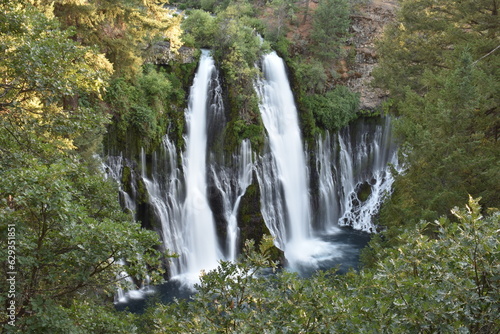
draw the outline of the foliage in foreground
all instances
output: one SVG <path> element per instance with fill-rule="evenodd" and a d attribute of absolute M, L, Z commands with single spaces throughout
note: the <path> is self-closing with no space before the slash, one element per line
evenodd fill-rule
<path fill-rule="evenodd" d="M 94 151 L 88 146 L 89 154 L 83 156 L 82 137 L 89 142 L 97 141 L 96 134 L 103 131 L 108 119 L 97 106 L 112 70 L 109 61 L 93 48 L 83 46 L 72 40 L 72 30 L 61 30 L 58 20 L 23 1 L 14 3 L 3 1 L 0 5 L 0 49 L 5 55 L 0 61 L 0 202 L 0 277 L 0 304 L 4 306 L 0 314 L 0 331 L 23 333 L 129 333 L 130 326 L 120 322 L 109 301 L 117 286 L 117 275 L 125 269 L 118 260 L 126 260 L 128 273 L 140 278 L 159 266 L 158 252 L 153 248 L 159 244 L 156 232 L 145 230 L 127 214 L 123 213 L 116 197 L 116 186 L 105 180 L 94 159 L 90 157 Z"/>
<path fill-rule="evenodd" d="M 275 275 L 263 275 L 264 268 L 274 267 L 266 255 L 266 241 L 261 248 L 261 252 L 254 252 L 252 243 L 247 243 L 245 255 L 238 264 L 222 262 L 218 269 L 203 276 L 198 287 L 199 293 L 189 302 L 182 301 L 171 305 L 158 305 L 148 310 L 140 324 L 144 332 L 152 333 L 369 333 L 497 333 L 500 329 L 500 319 L 498 301 L 500 297 L 500 243 L 498 238 L 500 218 L 500 212 L 495 212 L 486 217 L 481 216 L 479 202 L 471 199 L 467 208 L 451 210 L 458 222 L 453 222 L 445 218 L 433 223 L 423 222 L 399 235 L 402 246 L 395 249 L 380 249 L 384 259 L 373 269 L 367 269 L 342 276 L 332 272 L 320 272 L 308 279 L 299 278 L 295 273 L 282 272 Z M 431 238 L 428 234 L 429 229 L 437 231 Z"/>

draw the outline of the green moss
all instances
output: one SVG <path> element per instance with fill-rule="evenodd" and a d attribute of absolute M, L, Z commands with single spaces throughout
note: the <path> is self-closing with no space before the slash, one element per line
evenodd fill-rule
<path fill-rule="evenodd" d="M 131 183 L 132 179 L 131 174 L 131 170 L 129 166 L 124 166 L 122 171 L 121 182 L 124 191 L 131 194 Z"/>
<path fill-rule="evenodd" d="M 143 181 L 142 178 L 137 178 L 137 185 L 136 183 L 137 189 L 137 203 L 140 204 L 148 203 L 149 201 L 149 197 L 146 186 Z"/>
<path fill-rule="evenodd" d="M 372 187 L 368 182 L 364 182 L 359 188 L 357 194 L 357 196 L 360 201 L 366 201 L 371 194 L 372 192 Z"/>

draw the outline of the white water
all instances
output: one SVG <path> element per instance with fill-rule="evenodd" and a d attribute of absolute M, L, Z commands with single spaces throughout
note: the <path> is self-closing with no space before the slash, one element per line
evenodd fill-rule
<path fill-rule="evenodd" d="M 215 185 L 222 196 L 223 214 L 227 224 L 227 236 L 226 240 L 227 256 L 227 261 L 235 261 L 238 255 L 239 228 L 237 221 L 237 216 L 240 202 L 247 188 L 252 183 L 252 175 L 253 167 L 251 146 L 249 140 L 242 141 L 239 153 L 233 156 L 233 165 L 237 168 L 236 173 L 226 167 L 216 171 L 215 164 L 211 165 L 212 175 Z"/>
<path fill-rule="evenodd" d="M 396 148 L 391 139 L 391 129 L 390 118 L 385 118 L 385 124 L 368 124 L 362 120 L 358 121 L 357 127 L 352 127 L 348 132 L 346 128 L 338 134 L 338 145 L 333 146 L 325 141 L 322 151 L 318 150 L 317 155 L 318 159 L 326 155 L 339 160 L 339 169 L 334 173 L 336 188 L 329 189 L 327 196 L 333 197 L 337 195 L 340 208 L 336 209 L 338 220 L 326 222 L 326 226 L 333 227 L 332 223 L 344 226 L 350 226 L 358 230 L 374 232 L 376 227 L 373 218 L 379 210 L 385 195 L 390 193 L 394 179 L 387 165 L 391 164 L 398 169 Z M 317 163 L 321 170 L 328 167 L 328 158 Z M 363 186 L 369 194 L 366 198 L 358 196 Z M 319 209 L 327 212 L 333 210 L 328 205 Z M 333 212 L 328 214 L 334 216 Z"/>
<path fill-rule="evenodd" d="M 319 201 L 319 210 L 323 215 L 320 226 L 326 230 L 333 231 L 339 226 L 350 226 L 356 229 L 373 233 L 376 227 L 372 219 L 379 210 L 385 195 L 390 192 L 394 180 L 387 164 L 391 164 L 397 168 L 397 157 L 395 145 L 391 140 L 391 131 L 390 118 L 385 118 L 385 124 L 366 124 L 363 120 L 357 121 L 357 126 L 344 129 L 337 136 L 338 145 L 331 144 L 329 134 L 323 139 L 319 138 L 317 142 L 316 163 L 319 175 L 320 192 Z M 363 186 L 368 189 L 369 195 L 365 198 L 360 198 L 359 194 Z"/>
<path fill-rule="evenodd" d="M 277 240 L 276 245 L 282 248 L 292 270 L 320 261 L 333 255 L 333 251 L 330 245 L 312 237 L 308 173 L 306 165 L 306 159 L 302 142 L 295 103 L 286 73 L 283 60 L 274 52 L 265 56 L 262 61 L 263 78 L 257 83 L 256 88 L 261 101 L 259 106 L 265 128 L 267 132 L 270 151 L 262 160 L 259 181 L 262 197 L 262 213 L 267 225 Z"/>
<path fill-rule="evenodd" d="M 208 271 L 214 269 L 218 266 L 218 262 L 222 257 L 218 244 L 213 216 L 207 197 L 206 161 L 207 143 L 207 112 L 210 107 L 208 101 L 212 78 L 215 72 L 214 60 L 209 56 L 208 51 L 203 51 L 198 68 L 190 93 L 188 107 L 186 114 L 187 133 L 186 142 L 186 150 L 182 158 L 186 195 L 182 210 L 183 241 L 185 261 L 181 265 L 181 271 L 182 279 L 192 283 L 197 282 L 202 271 Z"/>

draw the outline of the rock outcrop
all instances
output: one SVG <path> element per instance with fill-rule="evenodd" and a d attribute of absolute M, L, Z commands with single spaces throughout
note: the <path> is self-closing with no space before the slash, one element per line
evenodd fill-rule
<path fill-rule="evenodd" d="M 149 52 L 149 56 L 145 59 L 147 63 L 151 63 L 159 65 L 166 65 L 173 61 L 184 64 L 187 63 L 191 63 L 197 61 L 196 56 L 196 50 L 197 49 L 183 46 L 178 49 L 177 52 L 171 50 L 169 41 L 164 41 L 156 44 L 152 46 Z"/>
<path fill-rule="evenodd" d="M 385 25 L 393 21 L 395 17 L 397 2 L 396 0 L 373 0 L 367 4 L 362 6 L 357 14 L 351 16 L 351 32 L 353 36 L 350 41 L 355 51 L 354 61 L 348 65 L 349 74 L 345 79 L 345 84 L 354 91 L 360 93 L 361 97 L 360 108 L 366 110 L 373 110 L 377 108 L 387 96 L 387 91 L 372 87 L 371 82 L 373 78 L 371 74 L 374 68 L 377 64 L 377 55 L 375 47 L 375 42 L 382 34 Z"/>

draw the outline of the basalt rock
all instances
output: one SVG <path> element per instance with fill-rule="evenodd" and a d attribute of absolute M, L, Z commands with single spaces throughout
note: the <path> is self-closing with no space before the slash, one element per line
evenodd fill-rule
<path fill-rule="evenodd" d="M 351 15 L 351 32 L 353 36 L 350 40 L 353 50 L 353 58 L 349 65 L 347 66 L 350 74 L 343 77 L 345 84 L 355 92 L 360 93 L 360 108 L 363 110 L 374 110 L 380 105 L 387 96 L 387 92 L 381 89 L 375 88 L 371 85 L 372 78 L 372 72 L 377 63 L 377 55 L 375 47 L 375 42 L 382 34 L 385 25 L 391 22 L 395 19 L 395 13 L 397 6 L 397 1 L 393 0 L 374 0 L 362 6 L 356 14 Z"/>

